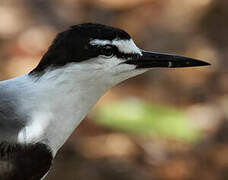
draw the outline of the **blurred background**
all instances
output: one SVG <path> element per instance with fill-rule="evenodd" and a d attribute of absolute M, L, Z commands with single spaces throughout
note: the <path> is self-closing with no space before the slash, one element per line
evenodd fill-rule
<path fill-rule="evenodd" d="M 154 51 L 183 55 L 204 60 L 210 62 L 213 66 L 207 67 L 180 69 L 155 69 L 138 77 L 133 78 L 122 83 L 108 92 L 99 102 L 93 110 L 75 131 L 67 142 L 59 152 L 48 175 L 47 180 L 139 180 L 196 180 L 200 179 L 215 180 L 228 180 L 228 48 L 228 1 L 222 0 L 85 0 L 0 0 L 0 80 L 8 79 L 28 72 L 36 66 L 57 33 L 67 28 L 71 25 L 86 22 L 95 22 L 114 26 L 122 28 L 129 32 L 139 47 Z"/>

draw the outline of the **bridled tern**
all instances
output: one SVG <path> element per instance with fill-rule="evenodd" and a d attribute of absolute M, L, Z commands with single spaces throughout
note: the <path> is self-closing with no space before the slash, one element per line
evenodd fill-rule
<path fill-rule="evenodd" d="M 125 80 L 157 67 L 176 68 L 199 66 L 207 66 L 209 63 L 186 57 L 181 56 L 157 53 L 143 50 L 138 48 L 128 33 L 120 29 L 104 25 L 91 23 L 76 25 L 63 32 L 59 33 L 41 60 L 37 67 L 27 74 L 8 80 L 0 82 L 0 180 L 38 180 L 43 179 L 47 173 L 58 150 L 65 142 L 74 130 L 84 118 L 100 97 L 112 87 Z"/>

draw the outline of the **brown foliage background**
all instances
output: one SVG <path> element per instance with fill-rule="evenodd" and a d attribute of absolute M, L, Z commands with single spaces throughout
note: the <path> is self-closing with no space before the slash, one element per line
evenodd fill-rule
<path fill-rule="evenodd" d="M 228 180 L 228 63 L 228 22 L 228 2 L 224 0 L 101 0 L 94 1 L 90 0 L 16 0 L 0 0 L 0 79 L 5 80 L 28 72 L 35 67 L 57 33 L 71 25 L 86 22 L 96 22 L 119 27 L 124 29 L 131 34 L 137 45 L 141 48 L 156 51 L 183 55 L 201 59 L 210 62 L 213 66 L 206 68 L 174 69 L 154 69 L 147 73 L 124 82 L 107 93 L 99 102 L 111 101 L 133 96 L 151 102 L 172 105 L 186 112 L 203 134 L 202 140 L 194 146 L 178 141 L 156 137 L 147 138 L 134 136 L 102 127 L 93 122 L 93 118 L 87 118 L 79 127 L 60 151 L 46 180 L 60 180 L 64 179 L 73 180 L 153 180 L 178 180 L 182 179 L 195 180 L 201 179 L 214 180 Z"/>

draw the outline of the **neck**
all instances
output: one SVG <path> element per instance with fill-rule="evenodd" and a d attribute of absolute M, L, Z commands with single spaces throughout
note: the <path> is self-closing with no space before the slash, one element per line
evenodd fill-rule
<path fill-rule="evenodd" d="M 75 71 L 74 66 L 71 66 L 60 69 L 52 70 L 44 74 L 40 77 L 27 76 L 32 85 L 33 97 L 28 99 L 27 103 L 29 107 L 31 115 L 31 120 L 20 132 L 18 138 L 19 141 L 25 143 L 32 142 L 45 141 L 52 149 L 54 154 L 56 153 L 73 131 L 79 124 L 89 111 L 99 99 L 109 88 L 105 88 L 95 81 L 94 76 L 88 76 L 88 71 L 85 71 L 84 74 L 80 72 L 80 76 L 79 77 Z"/>

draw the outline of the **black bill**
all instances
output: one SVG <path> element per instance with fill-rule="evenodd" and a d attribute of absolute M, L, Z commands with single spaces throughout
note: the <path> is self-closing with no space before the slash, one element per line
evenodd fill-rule
<path fill-rule="evenodd" d="M 201 66 L 206 66 L 210 65 L 209 63 L 199 60 L 182 56 L 173 55 L 157 53 L 148 51 L 142 51 L 142 56 L 137 57 L 130 60 L 125 61 L 126 64 L 129 64 L 136 65 L 136 68 L 153 68 L 157 67 L 176 68 L 188 67 Z"/>

